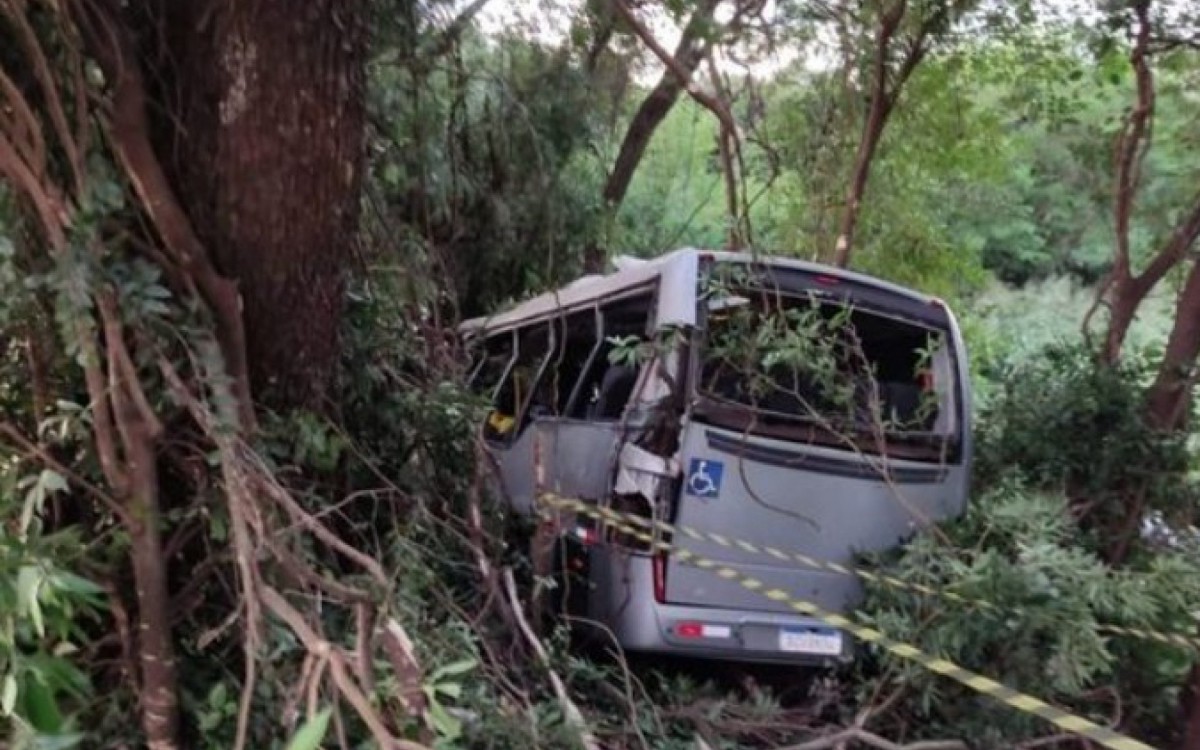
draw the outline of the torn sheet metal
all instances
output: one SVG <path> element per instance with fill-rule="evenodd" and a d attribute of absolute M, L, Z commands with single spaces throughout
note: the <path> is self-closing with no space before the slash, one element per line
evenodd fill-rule
<path fill-rule="evenodd" d="M 627 442 L 621 449 L 618 459 L 618 470 L 614 489 L 617 494 L 640 494 L 652 502 L 659 498 L 663 483 L 669 482 L 680 474 L 679 462 L 675 459 L 659 456 Z"/>

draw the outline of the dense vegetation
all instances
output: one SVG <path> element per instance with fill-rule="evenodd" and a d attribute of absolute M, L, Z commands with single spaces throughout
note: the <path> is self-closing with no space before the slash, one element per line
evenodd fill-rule
<path fill-rule="evenodd" d="M 546 2 L 558 34 L 495 19 L 485 1 L 321 0 L 312 3 L 0 0 L 0 718 L 4 747 L 572 747 L 833 747 L 846 727 L 868 744 L 950 738 L 978 748 L 1088 747 L 1048 725 L 870 648 L 852 667 L 778 685 L 712 679 L 571 649 L 563 632 L 528 633 L 522 600 L 536 585 L 488 485 L 477 435 L 483 404 L 463 386 L 465 358 L 453 332 L 457 321 L 568 281 L 617 254 L 655 255 L 680 246 L 737 247 L 843 264 L 950 300 L 968 336 L 976 397 L 977 468 L 970 512 L 864 564 L 955 598 L 872 584 L 858 621 L 1158 747 L 1200 748 L 1200 668 L 1195 645 L 1200 588 L 1194 385 L 1200 341 L 1200 51 L 1200 13 L 1186 0 L 1096 0 L 1064 18 L 1062 3 L 949 0 L 674 0 L 664 3 L 597 0 Z M 1130 636 L 1129 629 L 1173 634 L 1168 640 Z"/>

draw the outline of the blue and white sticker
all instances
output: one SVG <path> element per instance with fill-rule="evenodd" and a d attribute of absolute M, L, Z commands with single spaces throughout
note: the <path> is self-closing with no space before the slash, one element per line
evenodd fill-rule
<path fill-rule="evenodd" d="M 720 493 L 723 471 L 723 464 L 718 461 L 692 458 L 690 463 L 686 481 L 686 493 L 693 496 L 703 498 L 717 498 Z"/>

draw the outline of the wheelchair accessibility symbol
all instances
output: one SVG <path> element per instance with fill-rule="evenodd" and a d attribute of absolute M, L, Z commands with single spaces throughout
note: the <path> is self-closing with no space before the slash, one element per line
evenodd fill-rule
<path fill-rule="evenodd" d="M 699 459 L 692 459 L 690 463 L 686 483 L 686 494 L 702 498 L 715 498 L 719 496 L 723 472 L 723 464 L 718 461 Z"/>

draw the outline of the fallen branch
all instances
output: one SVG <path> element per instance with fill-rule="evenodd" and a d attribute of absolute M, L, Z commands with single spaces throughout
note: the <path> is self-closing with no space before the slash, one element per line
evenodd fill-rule
<path fill-rule="evenodd" d="M 413 716 L 422 720 L 428 705 L 423 690 L 424 674 L 416 655 L 414 645 L 404 629 L 396 620 L 389 618 L 380 630 L 378 636 L 395 673 L 398 684 L 398 697 L 403 707 Z"/>
<path fill-rule="evenodd" d="M 919 741 L 907 744 L 899 744 L 881 737 L 861 728 L 854 727 L 830 734 L 801 744 L 788 746 L 776 750 L 828 750 L 855 741 L 883 750 L 969 750 L 968 744 L 958 740 L 931 740 Z"/>
<path fill-rule="evenodd" d="M 330 674 L 339 692 L 356 711 L 381 748 L 385 750 L 429 750 L 424 745 L 395 737 L 390 733 L 378 712 L 371 704 L 354 679 L 342 652 L 312 629 L 301 613 L 273 588 L 264 583 L 260 587 L 260 596 L 265 608 L 288 625 L 309 652 L 319 660 L 327 662 Z"/>
<path fill-rule="evenodd" d="M 531 628 L 524 615 L 517 592 L 514 578 L 511 569 L 505 568 L 503 572 L 503 581 L 519 630 L 535 653 L 538 661 L 547 670 L 551 684 L 567 724 L 578 730 L 580 742 L 586 750 L 600 750 L 600 745 L 588 727 L 582 713 L 570 697 L 562 680 L 552 667 L 546 650 Z"/>

